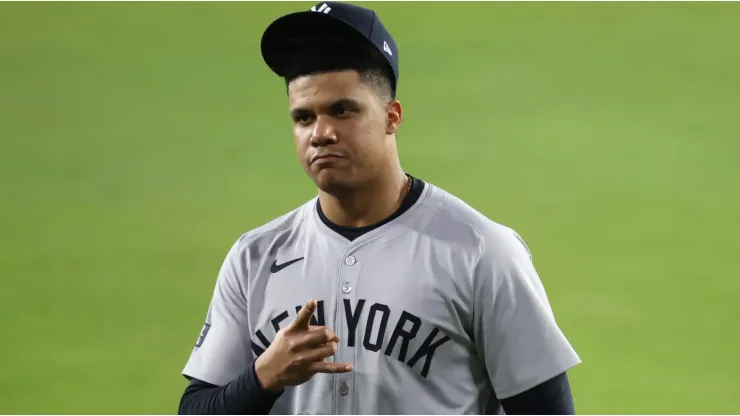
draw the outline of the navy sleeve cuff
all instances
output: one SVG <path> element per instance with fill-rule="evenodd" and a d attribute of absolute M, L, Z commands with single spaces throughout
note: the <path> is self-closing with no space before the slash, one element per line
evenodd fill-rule
<path fill-rule="evenodd" d="M 256 374 L 256 367 L 253 362 L 249 368 L 248 372 L 251 376 L 249 386 L 247 386 L 245 390 L 254 391 L 254 394 L 259 396 L 262 401 L 270 403 L 270 409 L 275 401 L 281 396 L 285 389 L 281 389 L 278 391 L 274 391 L 266 390 L 262 387 Z"/>
<path fill-rule="evenodd" d="M 282 395 L 283 391 L 275 392 L 264 390 L 258 381 L 253 364 L 236 379 L 228 384 L 220 387 L 197 379 L 191 379 L 190 385 L 186 389 L 181 399 L 178 415 L 195 414 L 200 415 L 223 414 L 252 414 L 263 415 L 269 413 L 277 399 Z"/>

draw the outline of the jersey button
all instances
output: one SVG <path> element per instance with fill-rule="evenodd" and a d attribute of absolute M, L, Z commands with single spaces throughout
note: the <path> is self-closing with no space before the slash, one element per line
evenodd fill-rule
<path fill-rule="evenodd" d="M 342 384 L 339 389 L 340 394 L 343 396 L 344 396 L 348 395 L 349 391 L 349 388 L 347 384 L 343 383 Z"/>
<path fill-rule="evenodd" d="M 355 264 L 356 262 L 356 258 L 353 256 L 348 256 L 345 260 L 345 264 L 349 266 L 351 266 Z"/>
<path fill-rule="evenodd" d="M 342 287 L 342 292 L 346 294 L 348 294 L 351 292 L 352 288 L 351 284 L 347 282 Z"/>

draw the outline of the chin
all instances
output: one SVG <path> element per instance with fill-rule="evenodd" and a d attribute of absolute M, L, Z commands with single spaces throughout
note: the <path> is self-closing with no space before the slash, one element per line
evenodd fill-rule
<path fill-rule="evenodd" d="M 347 178 L 347 175 L 333 169 L 324 169 L 320 171 L 312 178 L 317 187 L 322 191 L 330 194 L 345 191 L 353 187 L 353 182 Z"/>

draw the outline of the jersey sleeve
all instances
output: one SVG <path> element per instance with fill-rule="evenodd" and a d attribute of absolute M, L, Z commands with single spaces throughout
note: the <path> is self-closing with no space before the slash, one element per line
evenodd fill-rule
<path fill-rule="evenodd" d="M 474 274 L 474 335 L 477 348 L 486 365 L 490 380 L 498 399 L 505 399 L 525 391 L 579 364 L 581 360 L 557 324 L 543 285 L 534 267 L 530 252 L 516 231 L 503 227 L 485 235 Z"/>
<path fill-rule="evenodd" d="M 240 257 L 238 242 L 232 247 L 223 263 L 217 278 L 211 301 L 206 316 L 205 323 L 183 371 L 184 376 L 201 380 L 219 386 L 225 385 L 236 378 L 249 367 L 252 361 L 251 343 L 248 328 L 248 311 L 245 290 L 241 282 L 247 282 L 243 277 L 246 272 Z"/>

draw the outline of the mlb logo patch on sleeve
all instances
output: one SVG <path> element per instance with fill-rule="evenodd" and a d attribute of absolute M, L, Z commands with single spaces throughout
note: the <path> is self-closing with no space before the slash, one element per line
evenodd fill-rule
<path fill-rule="evenodd" d="M 207 323 L 205 323 L 203 327 L 195 345 L 195 347 L 200 347 L 205 339 L 209 330 L 211 325 Z"/>

